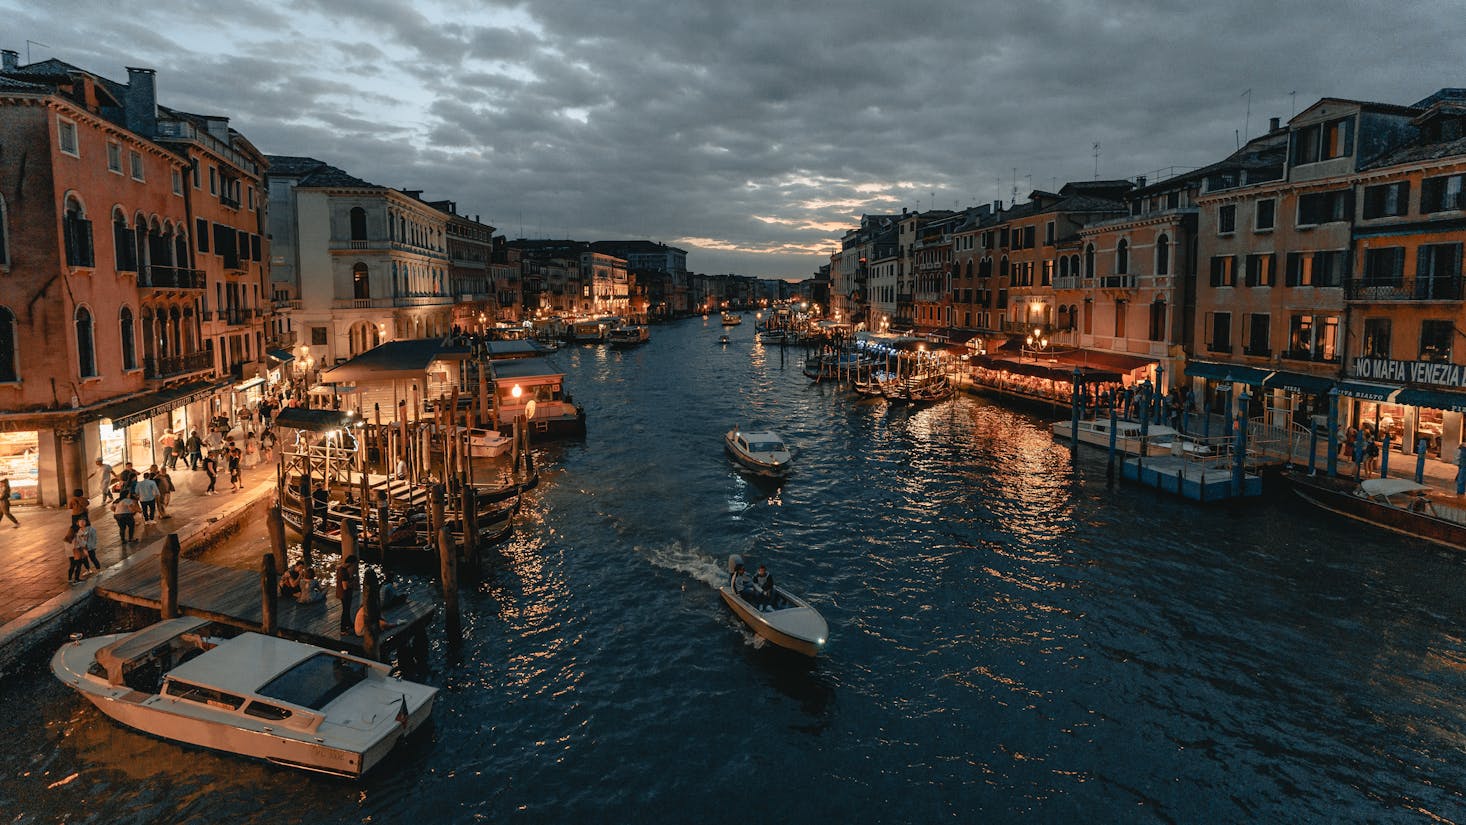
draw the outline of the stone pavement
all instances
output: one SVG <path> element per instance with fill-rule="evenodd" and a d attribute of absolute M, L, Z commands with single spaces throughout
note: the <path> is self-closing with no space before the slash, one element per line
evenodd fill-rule
<path fill-rule="evenodd" d="M 129 558 L 156 553 L 168 533 L 179 533 L 185 548 L 213 522 L 246 509 L 261 497 L 273 496 L 277 469 L 273 463 L 263 463 L 252 469 L 242 470 L 244 490 L 231 493 L 226 471 L 221 472 L 214 495 L 203 495 L 208 480 L 202 471 L 191 471 L 180 461 L 180 469 L 171 473 L 176 488 L 168 511 L 172 518 L 158 520 L 155 525 L 138 526 L 137 543 L 123 545 L 108 505 L 102 505 L 99 495 L 91 497 L 90 518 L 99 535 L 98 556 L 104 568 L 75 585 L 69 585 L 66 576 L 69 554 L 63 543 L 71 516 L 66 508 L 12 508 L 20 527 L 13 527 L 9 521 L 0 522 L 0 577 L 5 583 L 5 593 L 0 598 L 0 645 L 22 630 L 27 616 L 46 605 L 59 610 L 85 597 L 99 576 L 105 576 L 113 566 Z"/>

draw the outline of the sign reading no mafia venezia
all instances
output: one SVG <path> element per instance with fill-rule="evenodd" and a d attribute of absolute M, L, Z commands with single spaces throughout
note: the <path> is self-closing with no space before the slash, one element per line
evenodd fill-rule
<path fill-rule="evenodd" d="M 1351 377 L 1403 383 L 1428 384 L 1458 389 L 1466 389 L 1466 366 L 1445 362 L 1401 361 L 1388 359 L 1359 357 L 1354 359 Z"/>

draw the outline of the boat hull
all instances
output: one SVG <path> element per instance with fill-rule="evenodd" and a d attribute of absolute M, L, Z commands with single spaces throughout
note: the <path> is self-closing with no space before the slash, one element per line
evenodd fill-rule
<path fill-rule="evenodd" d="M 1146 456 L 1172 455 L 1175 433 L 1168 430 L 1149 433 L 1144 443 Z M 1079 435 L 1079 442 L 1108 450 L 1110 434 L 1108 430 L 1101 431 L 1085 427 L 1086 422 L 1081 420 Z M 1143 441 L 1135 436 L 1116 433 L 1116 451 L 1133 455 L 1139 453 Z M 1055 421 L 1051 426 L 1051 431 L 1056 438 L 1071 440 L 1072 425 L 1070 421 Z"/>
<path fill-rule="evenodd" d="M 759 461 L 745 454 L 733 446 L 729 438 L 725 436 L 725 450 L 732 459 L 742 468 L 751 473 L 768 478 L 781 479 L 787 477 L 790 471 L 791 464 L 786 462 L 777 465 Z"/>
<path fill-rule="evenodd" d="M 1356 495 L 1352 491 L 1352 482 L 1321 477 L 1313 479 L 1299 475 L 1292 475 L 1291 480 L 1294 492 L 1308 502 L 1326 510 L 1397 533 L 1431 542 L 1457 551 L 1466 551 L 1466 525 L 1461 524 Z"/>
<path fill-rule="evenodd" d="M 733 595 L 729 586 L 723 586 L 718 589 L 724 601 L 757 635 L 778 646 L 811 657 L 816 657 L 822 649 L 823 643 L 816 640 L 792 634 L 773 625 L 759 612 L 755 610 L 744 600 Z"/>
<path fill-rule="evenodd" d="M 124 685 L 114 685 L 86 674 L 99 649 L 129 634 L 115 634 L 92 638 L 64 646 L 52 657 L 51 670 L 63 683 L 75 690 L 115 722 L 151 736 L 178 743 L 261 760 L 303 770 L 358 780 L 393 748 L 430 718 L 435 693 L 429 695 L 415 708 L 411 709 L 405 724 L 398 724 L 364 749 L 326 745 L 311 731 L 297 731 L 281 725 L 239 717 L 226 722 L 209 716 L 208 709 L 164 695 L 140 693 Z"/>

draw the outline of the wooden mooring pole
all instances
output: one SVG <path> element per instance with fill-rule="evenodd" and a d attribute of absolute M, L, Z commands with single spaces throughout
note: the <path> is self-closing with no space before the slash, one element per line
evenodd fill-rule
<path fill-rule="evenodd" d="M 161 574 L 160 613 L 163 620 L 179 617 L 178 600 L 178 567 L 180 552 L 180 543 L 176 533 L 171 533 L 166 537 L 161 556 Z"/>
<path fill-rule="evenodd" d="M 299 495 L 301 500 L 302 524 L 301 534 L 302 560 L 309 566 L 312 562 L 312 550 L 314 527 L 314 515 L 313 508 L 314 504 L 311 477 L 308 472 L 301 476 Z"/>
<path fill-rule="evenodd" d="M 274 554 L 263 554 L 260 581 L 262 603 L 261 620 L 262 633 L 269 635 L 275 635 L 277 631 L 278 578 Z"/>
<path fill-rule="evenodd" d="M 450 644 L 458 644 L 461 636 L 461 628 L 457 581 L 457 551 L 453 544 L 451 533 L 445 525 L 438 532 L 438 541 L 440 568 L 445 606 L 445 634 Z"/>
<path fill-rule="evenodd" d="M 360 558 L 358 551 L 358 528 L 356 522 L 346 521 L 342 523 L 341 536 L 342 559 L 354 557 Z"/>
<path fill-rule="evenodd" d="M 277 570 L 285 570 L 287 558 L 287 549 L 285 528 L 278 499 L 277 503 L 270 508 L 267 517 L 267 527 L 273 556 L 274 556 Z"/>
<path fill-rule="evenodd" d="M 362 631 L 364 651 L 366 657 L 375 661 L 382 661 L 380 645 L 380 597 L 378 577 L 374 569 L 367 568 L 364 578 L 362 607 L 365 613 Z"/>

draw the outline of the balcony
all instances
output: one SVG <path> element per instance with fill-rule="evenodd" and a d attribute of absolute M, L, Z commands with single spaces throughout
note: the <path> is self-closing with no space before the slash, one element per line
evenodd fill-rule
<path fill-rule="evenodd" d="M 1232 354 L 1232 344 L 1228 341 L 1210 341 L 1206 343 L 1206 350 L 1211 353 L 1224 354 Z"/>
<path fill-rule="evenodd" d="M 1264 358 L 1271 357 L 1272 351 L 1270 347 L 1247 346 L 1243 348 L 1243 355 L 1251 357 L 1262 357 Z"/>
<path fill-rule="evenodd" d="M 144 357 L 144 371 L 146 379 L 161 379 L 198 372 L 207 371 L 212 368 L 212 353 L 207 350 L 179 356 Z"/>
<path fill-rule="evenodd" d="M 140 268 L 137 277 L 137 285 L 141 288 L 168 290 L 203 290 L 206 286 L 205 274 L 200 270 L 176 267 L 149 265 Z"/>
<path fill-rule="evenodd" d="M 276 311 L 289 310 L 301 310 L 301 300 L 277 300 L 273 302 L 273 306 Z"/>
<path fill-rule="evenodd" d="M 235 326 L 248 324 L 255 312 L 250 309 L 237 307 L 203 312 L 203 320 L 207 321 L 213 319 L 226 325 Z"/>
<path fill-rule="evenodd" d="M 1080 276 L 1063 276 L 1053 278 L 1053 288 L 1057 290 L 1073 290 L 1082 288 Z"/>
<path fill-rule="evenodd" d="M 1122 275 L 1113 275 L 1103 276 L 1098 279 L 1100 288 L 1115 289 L 1133 289 L 1137 287 L 1136 276 L 1132 274 L 1124 274 Z"/>
<path fill-rule="evenodd" d="M 227 208 L 235 209 L 239 209 L 241 205 L 239 200 L 226 194 L 221 193 L 219 197 L 220 203 Z"/>
<path fill-rule="evenodd" d="M 1392 302 L 1459 301 L 1463 300 L 1462 276 L 1428 277 L 1398 277 L 1390 277 L 1349 279 L 1345 285 L 1345 300 L 1365 302 Z"/>
<path fill-rule="evenodd" d="M 297 330 L 292 329 L 277 333 L 267 338 L 267 345 L 271 348 L 284 349 L 288 349 L 294 346 L 297 340 Z"/>
<path fill-rule="evenodd" d="M 1043 326 L 1040 324 L 1030 324 L 1026 322 L 1012 321 L 1003 321 L 1001 324 L 1001 331 L 1005 333 L 1014 334 L 1026 334 L 1032 331 L 1035 326 Z"/>

